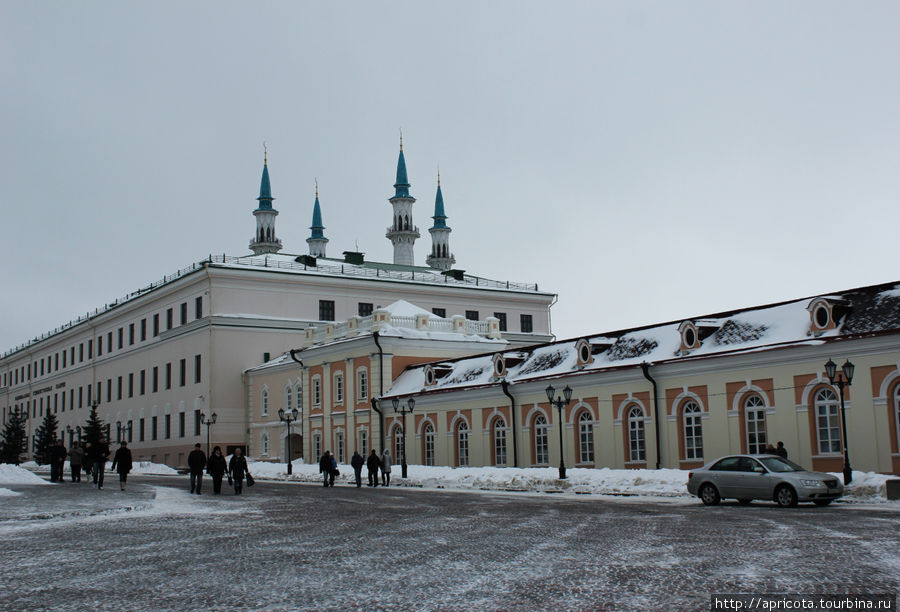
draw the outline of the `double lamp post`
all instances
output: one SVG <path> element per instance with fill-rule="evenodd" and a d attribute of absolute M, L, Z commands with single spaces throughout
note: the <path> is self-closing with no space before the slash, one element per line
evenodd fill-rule
<path fill-rule="evenodd" d="M 413 412 L 415 404 L 415 399 L 411 397 L 407 399 L 406 405 L 401 405 L 399 398 L 392 398 L 392 406 L 395 413 L 399 412 L 401 416 L 402 456 L 401 468 L 402 470 L 401 474 L 403 479 L 407 479 L 406 441 L 405 415 Z"/>
<path fill-rule="evenodd" d="M 291 442 L 291 427 L 292 423 L 298 420 L 300 412 L 296 408 L 286 412 L 283 408 L 278 411 L 279 419 L 287 425 L 287 462 L 286 471 L 287 475 L 292 475 L 292 465 L 291 461 L 292 457 Z"/>
<path fill-rule="evenodd" d="M 845 403 L 844 388 L 850 386 L 854 375 L 855 366 L 848 359 L 841 367 L 841 372 L 837 372 L 837 364 L 830 359 L 825 365 L 826 374 L 831 385 L 836 385 L 839 389 L 841 413 L 842 436 L 844 461 L 843 470 L 843 477 L 845 486 L 852 481 L 852 470 L 850 464 L 847 437 L 847 431 L 845 413 Z"/>
<path fill-rule="evenodd" d="M 550 404 L 557 407 L 559 412 L 559 434 L 560 456 L 559 479 L 566 479 L 566 468 L 564 458 L 564 451 L 563 430 L 564 426 L 563 409 L 570 403 L 572 395 L 572 390 L 567 384 L 563 391 L 563 396 L 554 398 L 556 389 L 550 384 L 545 390 L 548 400 Z"/>

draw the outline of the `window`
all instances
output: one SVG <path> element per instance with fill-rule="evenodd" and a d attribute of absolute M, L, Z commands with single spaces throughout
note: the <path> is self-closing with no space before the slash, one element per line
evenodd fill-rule
<path fill-rule="evenodd" d="M 140 341 L 146 341 L 147 337 L 147 319 L 145 318 L 140 321 Z"/>
<path fill-rule="evenodd" d="M 335 304 L 333 300 L 319 300 L 319 320 L 326 321 L 334 321 L 335 317 Z"/>
<path fill-rule="evenodd" d="M 202 359 L 200 354 L 194 356 L 194 372 L 195 374 L 194 379 L 194 383 L 201 383 L 201 365 Z"/>
<path fill-rule="evenodd" d="M 303 411 L 302 390 L 302 385 L 298 382 L 295 388 L 295 394 L 296 408 L 298 412 L 298 417 L 302 415 Z"/>
<path fill-rule="evenodd" d="M 357 371 L 357 393 L 359 401 L 366 401 L 368 398 L 368 376 L 367 369 L 363 368 Z"/>
<path fill-rule="evenodd" d="M 261 454 L 265 456 L 269 454 L 269 435 L 264 431 L 261 435 Z"/>
<path fill-rule="evenodd" d="M 171 363 L 167 363 L 165 367 L 165 390 L 171 389 L 171 385 L 172 365 Z"/>
<path fill-rule="evenodd" d="M 128 397 L 130 398 L 134 396 L 134 373 L 128 373 Z"/>
<path fill-rule="evenodd" d="M 321 433 L 316 432 L 313 436 L 313 447 L 314 457 L 320 458 L 322 456 L 322 452 Z"/>
<path fill-rule="evenodd" d="M 426 423 L 424 430 L 424 465 L 431 466 L 435 465 L 435 433 L 434 428 L 431 423 Z"/>
<path fill-rule="evenodd" d="M 321 379 L 317 377 L 313 379 L 313 381 L 312 398 L 314 406 L 321 406 Z"/>
<path fill-rule="evenodd" d="M 103 355 L 103 340 L 102 336 L 98 336 L 97 339 L 97 353 L 98 357 Z M 30 379 L 30 374 L 29 377 Z"/>
<path fill-rule="evenodd" d="M 185 412 L 179 412 L 179 437 L 185 437 Z"/>
<path fill-rule="evenodd" d="M 133 345 L 135 342 L 135 325 L 136 324 L 133 323 L 129 324 L 129 345 Z"/>
<path fill-rule="evenodd" d="M 398 463 L 402 462 L 403 454 L 403 429 L 400 425 L 394 427 L 392 436 L 393 444 L 393 452 L 394 462 Z"/>
<path fill-rule="evenodd" d="M 289 382 L 285 388 L 285 397 L 284 406 L 286 411 L 290 411 L 292 406 L 292 389 Z"/>
<path fill-rule="evenodd" d="M 117 400 L 122 400 L 123 396 L 123 377 L 118 375 L 117 380 Z"/>
<path fill-rule="evenodd" d="M 157 440 L 158 422 L 158 416 L 151 416 L 151 440 Z"/>
<path fill-rule="evenodd" d="M 526 333 L 533 333 L 532 315 L 524 314 L 520 314 L 520 331 Z"/>
<path fill-rule="evenodd" d="M 338 372 L 334 376 L 334 404 L 342 404 L 344 399 L 344 380 L 343 373 Z"/>
<path fill-rule="evenodd" d="M 263 388 L 261 395 L 261 400 L 260 404 L 261 408 L 261 416 L 268 416 L 268 388 Z"/>
<path fill-rule="evenodd" d="M 446 318 L 446 309 L 444 308 L 432 308 L 432 313 L 437 316 L 442 318 Z"/>
<path fill-rule="evenodd" d="M 646 461 L 645 436 L 645 431 L 644 416 L 642 410 L 637 406 L 632 406 L 628 413 L 629 456 L 629 461 L 635 462 Z"/>
<path fill-rule="evenodd" d="M 744 404 L 747 441 L 747 452 L 750 454 L 759 454 L 764 453 L 767 445 L 767 439 L 765 409 L 763 400 L 757 395 L 750 395 L 746 400 Z"/>
<path fill-rule="evenodd" d="M 179 386 L 184 387 L 186 383 L 186 359 L 181 359 L 179 362 Z"/>
<path fill-rule="evenodd" d="M 507 462 L 507 451 L 506 428 L 505 421 L 501 418 L 496 418 L 493 423 L 494 451 L 494 464 L 497 466 L 505 466 Z"/>
<path fill-rule="evenodd" d="M 683 412 L 684 446 L 685 450 L 685 459 L 702 459 L 703 455 L 702 436 L 701 411 L 697 403 L 689 401 L 684 405 Z"/>
<path fill-rule="evenodd" d="M 499 320 L 499 331 L 503 332 L 507 331 L 507 320 L 506 313 L 502 312 L 495 312 L 493 316 Z"/>
<path fill-rule="evenodd" d="M 111 330 L 107 335 L 107 351 L 108 353 L 113 351 L 113 333 Z"/>
<path fill-rule="evenodd" d="M 361 317 L 367 317 L 372 315 L 373 311 L 373 304 L 369 303 L 360 302 L 358 305 L 358 315 Z"/>
<path fill-rule="evenodd" d="M 335 434 L 335 445 L 336 453 L 335 453 L 337 462 L 341 463 L 345 463 L 345 448 L 344 431 L 337 431 Z"/>
<path fill-rule="evenodd" d="M 84 361 L 84 344 L 80 342 L 79 347 L 79 363 L 80 363 Z M 90 345 L 90 340 L 89 343 Z"/>
<path fill-rule="evenodd" d="M 579 462 L 584 463 L 593 463 L 594 459 L 593 418 L 589 412 L 584 411 L 580 413 L 578 420 L 579 434 Z"/>
<path fill-rule="evenodd" d="M 815 400 L 816 429 L 818 441 L 818 454 L 841 453 L 840 426 L 837 397 L 831 388 L 825 388 L 816 393 Z"/>
<path fill-rule="evenodd" d="M 123 343 L 124 331 L 122 327 L 120 327 L 117 331 L 118 349 L 122 350 L 123 346 Z"/>
<path fill-rule="evenodd" d="M 369 451 L 368 446 L 368 431 L 365 429 L 360 429 L 357 434 L 358 436 L 358 450 L 363 457 L 367 456 Z"/>
<path fill-rule="evenodd" d="M 165 439 L 170 439 L 171 435 L 171 415 L 166 413 L 165 418 Z"/>
<path fill-rule="evenodd" d="M 198 409 L 194 409 L 194 436 L 201 436 L 201 418 L 200 420 L 201 411 Z"/>
<path fill-rule="evenodd" d="M 467 320 L 478 321 L 479 319 L 479 312 L 475 310 L 466 310 L 465 313 L 465 317 Z"/>
<path fill-rule="evenodd" d="M 172 329 L 173 325 L 173 310 L 172 308 L 168 308 L 166 312 L 166 329 L 168 330 Z"/>
<path fill-rule="evenodd" d="M 144 395 L 146 391 L 146 370 L 141 370 L 139 376 L 139 391 L 140 395 Z"/>
<path fill-rule="evenodd" d="M 159 313 L 153 315 L 153 336 L 155 337 L 159 335 L 160 327 L 160 322 Z"/>
<path fill-rule="evenodd" d="M 154 366 L 152 370 L 152 375 L 151 390 L 154 394 L 158 391 L 159 375 L 158 366 Z"/>
<path fill-rule="evenodd" d="M 180 325 L 184 325 L 187 323 L 188 313 L 188 307 L 187 302 L 180 303 Z"/>
<path fill-rule="evenodd" d="M 133 441 L 133 421 L 129 420 L 127 424 L 127 433 L 128 443 L 132 443 Z"/>
<path fill-rule="evenodd" d="M 535 464 L 540 465 L 545 465 L 549 464 L 549 457 L 548 444 L 549 440 L 547 419 L 541 413 L 535 417 L 534 422 L 533 434 L 534 438 Z"/>
<path fill-rule="evenodd" d="M 141 442 L 145 441 L 145 419 L 140 417 L 139 422 L 139 441 Z"/>
<path fill-rule="evenodd" d="M 457 423 L 456 431 L 458 460 L 457 463 L 458 466 L 469 466 L 469 455 L 468 426 L 465 421 L 461 420 Z"/>
<path fill-rule="evenodd" d="M 201 295 L 195 299 L 195 319 L 200 319 L 203 315 L 203 299 Z"/>

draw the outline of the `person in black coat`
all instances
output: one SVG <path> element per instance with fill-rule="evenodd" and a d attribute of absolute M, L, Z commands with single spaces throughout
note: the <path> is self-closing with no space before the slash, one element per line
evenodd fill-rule
<path fill-rule="evenodd" d="M 378 471 L 381 465 L 381 461 L 376 452 L 373 448 L 366 462 L 368 473 L 369 486 L 378 486 Z"/>
<path fill-rule="evenodd" d="M 236 448 L 234 453 L 229 463 L 228 468 L 229 477 L 233 482 L 236 496 L 242 494 L 243 482 L 246 475 L 249 475 L 246 459 L 243 455 L 241 448 Z"/>
<path fill-rule="evenodd" d="M 119 450 L 117 450 L 111 467 L 113 471 L 118 471 L 120 482 L 120 489 L 125 492 L 127 477 L 133 466 L 132 461 L 132 454 L 125 441 L 121 441 Z"/>
<path fill-rule="evenodd" d="M 357 489 L 361 487 L 361 468 L 365 465 L 365 461 L 358 451 L 354 451 L 353 457 L 351 459 L 351 467 L 353 468 L 356 482 Z"/>
<path fill-rule="evenodd" d="M 220 494 L 223 477 L 228 469 L 225 458 L 222 454 L 220 446 L 215 446 L 207 464 L 207 473 L 212 477 L 214 494 Z"/>
<path fill-rule="evenodd" d="M 775 452 L 778 456 L 784 459 L 788 459 L 788 453 L 784 445 L 783 441 L 778 441 L 776 446 Z"/>
<path fill-rule="evenodd" d="M 97 444 L 93 447 L 93 482 L 100 491 L 103 487 L 105 468 L 105 464 L 110 455 L 109 446 L 102 437 Z"/>
<path fill-rule="evenodd" d="M 199 495 L 201 493 L 202 475 L 207 463 L 207 459 L 205 454 L 201 449 L 201 445 L 197 442 L 194 449 L 188 456 L 188 464 L 190 471 L 190 493 L 195 493 Z"/>
<path fill-rule="evenodd" d="M 328 487 L 333 486 L 336 469 L 336 463 L 330 451 L 325 451 L 320 460 L 319 466 L 320 471 L 323 475 L 323 486 Z"/>
<path fill-rule="evenodd" d="M 61 439 L 57 439 L 55 443 L 50 450 L 51 482 L 63 482 L 64 465 L 67 455 L 67 449 L 65 448 Z"/>

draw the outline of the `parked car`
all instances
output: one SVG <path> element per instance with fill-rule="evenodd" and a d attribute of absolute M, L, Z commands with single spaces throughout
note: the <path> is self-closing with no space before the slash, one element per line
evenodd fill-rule
<path fill-rule="evenodd" d="M 705 505 L 717 505 L 721 499 L 732 498 L 745 505 L 755 499 L 775 501 L 781 507 L 793 507 L 799 502 L 812 502 L 820 506 L 825 506 L 843 495 L 843 484 L 834 476 L 826 473 L 812 472 L 793 462 L 775 455 L 730 455 L 716 460 L 699 469 L 689 473 L 687 487 L 690 494 L 698 496 Z"/>

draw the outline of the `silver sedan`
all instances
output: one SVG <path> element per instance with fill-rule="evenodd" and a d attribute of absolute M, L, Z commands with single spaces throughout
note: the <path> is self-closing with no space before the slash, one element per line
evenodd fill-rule
<path fill-rule="evenodd" d="M 756 499 L 775 501 L 781 507 L 795 506 L 799 502 L 811 502 L 821 506 L 827 505 L 843 495 L 843 485 L 834 475 L 809 471 L 793 462 L 774 455 L 732 455 L 720 458 L 695 471 L 689 473 L 687 488 L 692 495 L 696 495 L 707 505 L 717 505 L 722 498 L 733 498 L 744 504 Z"/>

